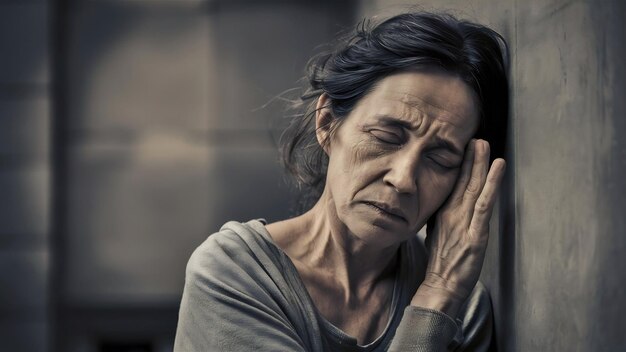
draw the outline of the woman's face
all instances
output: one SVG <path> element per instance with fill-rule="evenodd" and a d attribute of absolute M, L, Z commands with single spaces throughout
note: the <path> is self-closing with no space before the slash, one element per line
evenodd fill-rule
<path fill-rule="evenodd" d="M 329 203 L 335 207 L 337 216 L 353 235 L 368 243 L 385 246 L 401 242 L 417 232 L 443 203 L 451 192 L 460 171 L 465 148 L 477 129 L 479 122 L 478 110 L 473 91 L 455 75 L 437 71 L 424 72 L 408 72 L 391 75 L 381 80 L 372 91 L 359 101 L 353 110 L 338 127 L 326 148 L 329 162 L 326 184 Z M 377 209 L 386 207 L 394 216 Z M 317 117 L 320 124 L 321 111 Z"/>

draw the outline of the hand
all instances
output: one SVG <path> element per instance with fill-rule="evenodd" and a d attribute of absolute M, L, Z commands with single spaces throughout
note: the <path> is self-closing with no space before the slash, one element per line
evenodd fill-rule
<path fill-rule="evenodd" d="M 411 301 L 411 305 L 439 310 L 455 318 L 459 309 L 472 291 L 479 277 L 484 259 L 489 233 L 489 222 L 505 169 L 505 160 L 497 158 L 489 169 L 489 143 L 483 140 L 472 140 L 468 145 L 459 176 L 452 193 L 441 208 L 432 216 L 427 228 L 427 242 L 430 252 L 427 270 L 424 280 Z"/>

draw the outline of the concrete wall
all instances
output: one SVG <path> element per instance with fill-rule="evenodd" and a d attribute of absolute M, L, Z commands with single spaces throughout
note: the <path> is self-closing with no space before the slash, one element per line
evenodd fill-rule
<path fill-rule="evenodd" d="M 507 185 L 502 197 L 499 211 L 492 223 L 490 244 L 483 277 L 491 291 L 496 317 L 497 344 L 500 351 L 614 351 L 626 349 L 626 304 L 623 300 L 626 294 L 626 226 L 624 209 L 626 205 L 626 141 L 622 136 L 626 131 L 626 71 L 622 60 L 626 55 L 626 25 L 623 20 L 626 4 L 622 1 L 526 1 L 518 0 L 492 1 L 475 0 L 471 1 L 412 1 L 426 9 L 450 9 L 461 16 L 493 26 L 507 38 L 512 54 L 512 122 Z M 362 14 L 394 13 L 408 8 L 396 1 L 363 1 Z"/>

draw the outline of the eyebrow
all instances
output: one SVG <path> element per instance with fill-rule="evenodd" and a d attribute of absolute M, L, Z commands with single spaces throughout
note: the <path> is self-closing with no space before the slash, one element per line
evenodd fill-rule
<path fill-rule="evenodd" d="M 392 117 L 387 115 L 380 115 L 382 116 L 378 116 L 378 120 L 382 123 L 386 125 L 395 125 L 403 127 L 409 129 L 413 129 L 416 127 L 410 122 L 396 117 Z"/>
<path fill-rule="evenodd" d="M 383 116 L 378 116 L 378 120 L 385 125 L 400 126 L 410 130 L 414 128 L 413 124 L 408 121 L 394 117 L 386 115 L 381 115 Z M 434 136 L 434 144 L 435 148 L 442 148 L 447 149 L 453 153 L 459 156 L 464 156 L 464 151 L 460 149 L 451 142 L 438 136 Z"/>

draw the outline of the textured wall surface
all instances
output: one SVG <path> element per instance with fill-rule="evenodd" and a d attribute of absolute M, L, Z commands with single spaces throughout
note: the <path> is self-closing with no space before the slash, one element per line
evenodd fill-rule
<path fill-rule="evenodd" d="M 622 333 L 626 320 L 626 270 L 626 224 L 624 218 L 626 202 L 626 140 L 622 137 L 626 130 L 626 73 L 623 62 L 626 51 L 626 26 L 623 20 L 626 9 L 624 1 L 475 1 L 409 1 L 426 9 L 448 9 L 457 15 L 490 25 L 504 35 L 511 48 L 512 102 L 507 184 L 501 199 L 499 212 L 494 217 L 489 248 L 482 279 L 490 287 L 496 316 L 497 343 L 501 351 L 617 351 L 626 349 L 626 334 Z M 362 14 L 393 13 L 409 8 L 399 1 L 363 1 Z"/>
<path fill-rule="evenodd" d="M 515 183 L 516 231 L 514 271 L 515 281 L 514 320 L 511 333 L 516 337 L 515 350 L 530 350 L 613 351 L 626 349 L 626 335 L 622 332 L 626 319 L 626 272 L 620 269 L 626 265 L 626 224 L 623 219 L 626 202 L 626 142 L 622 135 L 626 132 L 624 97 L 626 93 L 626 77 L 623 60 L 626 50 L 626 25 L 623 21 L 626 5 L 623 1 L 517 2 L 515 15 L 514 122 L 516 170 Z"/>

